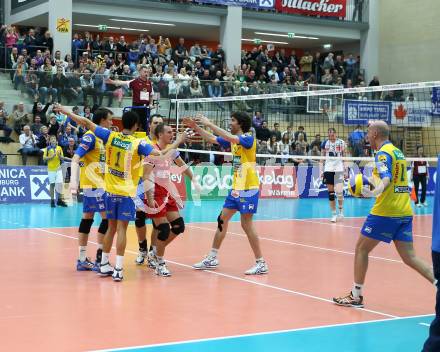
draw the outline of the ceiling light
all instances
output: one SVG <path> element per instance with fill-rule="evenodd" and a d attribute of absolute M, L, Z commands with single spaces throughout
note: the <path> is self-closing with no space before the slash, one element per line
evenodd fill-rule
<path fill-rule="evenodd" d="M 255 32 L 255 34 L 271 36 L 275 36 L 289 38 L 289 35 L 287 34 L 274 33 L 260 32 Z M 298 35 L 296 34 L 295 33 L 294 38 L 298 38 L 314 40 L 318 40 L 320 38 L 315 37 L 305 36 Z"/>
<path fill-rule="evenodd" d="M 169 23 L 163 23 L 153 22 L 134 20 L 122 19 L 118 19 L 112 18 L 109 20 L 113 21 L 130 23 L 134 23 L 149 24 L 154 25 L 171 26 L 176 26 L 175 24 Z"/>
<path fill-rule="evenodd" d="M 123 30 L 132 31 L 138 31 L 147 32 L 150 30 L 144 29 L 128 28 L 123 28 L 125 27 L 119 29 Z"/>
<path fill-rule="evenodd" d="M 328 49 L 327 50 L 332 48 L 332 44 L 324 44 L 323 47 L 324 49 Z"/>
<path fill-rule="evenodd" d="M 276 44 L 288 45 L 290 43 L 286 42 L 271 41 L 265 40 L 260 40 L 261 43 L 265 43 Z M 256 40 L 254 39 L 242 39 L 242 41 L 248 41 L 253 42 Z"/>
<path fill-rule="evenodd" d="M 86 27 L 98 28 L 100 26 L 98 25 L 79 24 L 74 24 L 75 26 Z M 114 29 L 119 30 L 122 28 L 118 27 L 106 26 L 107 29 Z"/>

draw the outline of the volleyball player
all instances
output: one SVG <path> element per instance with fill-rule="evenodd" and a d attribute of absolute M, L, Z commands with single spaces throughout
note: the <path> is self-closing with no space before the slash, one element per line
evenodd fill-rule
<path fill-rule="evenodd" d="M 373 177 L 375 188 L 372 192 L 368 186 L 363 189 L 364 197 L 377 197 L 376 201 L 361 230 L 361 234 L 356 245 L 354 265 L 354 281 L 353 288 L 348 295 L 332 299 L 337 305 L 360 308 L 364 306 L 363 289 L 368 266 L 369 253 L 381 242 L 390 243 L 392 240 L 403 262 L 415 270 L 430 282 L 435 283 L 432 267 L 416 256 L 413 244 L 412 226 L 413 216 L 410 199 L 408 183 L 407 164 L 403 153 L 389 141 L 389 126 L 383 121 L 375 121 L 369 124 L 367 136 L 372 148 L 378 151 L 375 157 L 375 167 Z"/>
<path fill-rule="evenodd" d="M 129 222 L 135 220 L 136 207 L 133 198 L 136 194 L 139 177 L 139 169 L 142 165 L 143 158 L 149 155 L 167 158 L 175 152 L 172 148 L 164 155 L 142 140 L 136 138 L 132 135 L 138 129 L 138 115 L 130 111 L 123 114 L 122 118 L 123 132 L 114 132 L 96 125 L 91 121 L 73 113 L 61 105 L 58 105 L 54 108 L 68 116 L 77 123 L 86 127 L 94 132 L 96 136 L 102 140 L 106 148 L 106 171 L 105 175 L 106 209 L 108 221 L 108 230 L 104 239 L 102 257 L 99 272 L 100 276 L 112 276 L 114 281 L 123 281 L 123 262 L 126 245 L 126 233 Z M 109 258 L 114 236 L 118 232 L 116 247 L 117 251 L 116 264 L 114 268 L 109 264 Z M 182 142 L 183 134 L 173 145 L 177 146 Z"/>
<path fill-rule="evenodd" d="M 233 157 L 233 181 L 232 188 L 229 192 L 217 221 L 217 228 L 210 253 L 202 261 L 193 265 L 194 269 L 214 269 L 218 267 L 218 251 L 226 234 L 229 222 L 232 216 L 238 211 L 240 212 L 242 227 L 246 234 L 256 259 L 256 264 L 244 273 L 248 275 L 268 274 L 268 266 L 263 258 L 258 238 L 253 223 L 253 216 L 257 211 L 259 195 L 259 180 L 256 170 L 256 139 L 248 133 L 251 127 L 251 119 L 245 112 L 233 112 L 231 116 L 230 133 L 217 126 L 206 117 L 200 115 L 194 119 L 184 118 L 184 124 L 193 129 L 206 141 L 213 144 L 219 144 L 226 148 L 231 148 Z M 218 137 L 199 127 L 197 122 L 212 130 Z"/>
<path fill-rule="evenodd" d="M 154 259 L 155 257 L 156 249 L 157 229 L 153 227 L 151 237 L 151 241 L 150 254 L 148 251 L 148 247 L 146 235 L 147 234 L 146 227 L 146 213 L 140 209 L 137 209 L 136 214 L 135 226 L 139 245 L 139 249 L 137 257 L 135 261 L 137 265 L 142 265 L 147 258 L 148 266 L 151 268 L 155 268 L 156 264 Z M 157 142 L 155 135 L 155 129 L 158 124 L 163 123 L 163 116 L 156 114 L 151 117 L 149 134 L 145 139 L 147 143 L 152 145 Z M 143 168 L 140 168 L 140 183 L 142 183 L 143 175 Z"/>
<path fill-rule="evenodd" d="M 71 173 L 70 188 L 72 193 L 76 193 L 78 186 L 78 168 L 80 176 L 80 186 L 83 190 L 83 213 L 78 232 L 79 257 L 77 261 L 77 271 L 86 271 L 91 270 L 98 271 L 102 256 L 103 240 L 105 234 L 108 228 L 108 222 L 105 210 L 105 199 L 106 195 L 104 189 L 105 153 L 105 148 L 101 139 L 96 137 L 95 133 L 90 130 L 84 134 L 72 160 L 71 165 Z M 97 237 L 98 247 L 94 264 L 86 257 L 88 237 L 94 220 L 94 216 L 96 212 L 100 213 L 102 219 L 98 231 Z M 109 128 L 112 124 L 112 112 L 104 108 L 98 108 L 93 115 L 93 123 L 104 128 Z"/>
<path fill-rule="evenodd" d="M 185 223 L 179 212 L 179 204 L 180 198 L 176 188 L 170 179 L 170 170 L 173 164 L 175 164 L 182 169 L 184 174 L 192 181 L 196 189 L 200 189 L 197 183 L 193 182 L 193 175 L 192 171 L 181 158 L 178 151 L 173 154 L 173 159 L 165 160 L 161 160 L 146 158 L 145 178 L 149 183 L 152 175 L 154 178 L 154 187 L 148 187 L 149 190 L 146 195 L 146 206 L 154 211 L 147 215 L 152 219 L 154 229 L 157 231 L 157 239 L 154 239 L 158 250 L 155 254 L 156 264 L 155 271 L 157 275 L 166 277 L 171 275 L 164 260 L 165 248 L 177 237 L 185 232 Z M 156 126 L 154 133 L 156 141 L 153 145 L 155 149 L 162 151 L 166 150 L 172 143 L 173 137 L 173 129 L 168 125 L 160 124 Z"/>
<path fill-rule="evenodd" d="M 335 157 L 343 157 L 346 149 L 346 143 L 341 139 L 337 138 L 336 131 L 334 128 L 328 128 L 328 139 L 323 142 L 321 146 L 321 155 L 330 158 L 320 163 L 320 167 L 323 183 L 327 185 L 330 205 L 332 213 L 331 222 L 336 222 L 338 218 L 342 219 L 344 217 L 343 212 L 343 202 L 344 198 L 343 195 L 344 177 L 348 177 L 348 173 L 342 160 L 335 159 Z M 339 214 L 336 209 L 336 198 L 338 201 Z"/>

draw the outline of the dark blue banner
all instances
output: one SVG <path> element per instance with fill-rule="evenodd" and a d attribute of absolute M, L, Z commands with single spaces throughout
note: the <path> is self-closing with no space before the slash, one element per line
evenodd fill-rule
<path fill-rule="evenodd" d="M 392 103 L 390 102 L 373 101 L 351 100 L 344 100 L 344 124 L 349 125 L 367 125 L 369 120 L 382 120 L 391 125 L 392 113 Z"/>
<path fill-rule="evenodd" d="M 258 9 L 273 9 L 274 7 L 274 1 L 276 0 L 196 0 L 196 2 L 203 3 L 214 4 L 216 5 L 235 6 Z"/>
<path fill-rule="evenodd" d="M 0 166 L 0 204 L 11 203 L 50 201 L 49 182 L 48 175 L 46 166 Z"/>
<path fill-rule="evenodd" d="M 434 87 L 432 91 L 432 100 L 433 108 L 432 115 L 436 116 L 440 116 L 440 87 Z"/>

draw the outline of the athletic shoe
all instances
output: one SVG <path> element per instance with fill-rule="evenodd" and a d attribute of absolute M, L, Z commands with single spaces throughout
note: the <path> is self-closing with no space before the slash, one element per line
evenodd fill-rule
<path fill-rule="evenodd" d="M 149 251 L 147 257 L 147 259 L 148 267 L 152 269 L 156 269 L 157 263 L 157 258 L 153 251 Z"/>
<path fill-rule="evenodd" d="M 335 214 L 333 215 L 332 216 L 330 221 L 333 223 L 336 223 L 337 221 L 337 215 Z"/>
<path fill-rule="evenodd" d="M 245 272 L 245 275 L 256 275 L 267 274 L 268 272 L 268 267 L 265 261 L 258 261 L 253 267 Z"/>
<path fill-rule="evenodd" d="M 137 257 L 135 261 L 137 265 L 140 265 L 144 264 L 145 259 L 147 256 L 147 252 L 145 251 L 139 251 Z"/>
<path fill-rule="evenodd" d="M 417 203 L 416 206 L 416 207 L 421 208 L 422 206 L 422 204 L 421 203 Z"/>
<path fill-rule="evenodd" d="M 101 264 L 99 269 L 98 274 L 101 276 L 110 276 L 113 274 L 114 270 L 114 269 L 108 262 L 104 264 Z"/>
<path fill-rule="evenodd" d="M 112 277 L 113 281 L 119 282 L 123 280 L 123 269 L 121 268 L 115 268 L 113 272 Z"/>
<path fill-rule="evenodd" d="M 57 205 L 63 207 L 67 207 L 68 205 L 62 200 L 58 200 Z"/>
<path fill-rule="evenodd" d="M 337 216 L 338 219 L 343 219 L 344 217 L 344 216 L 343 212 L 340 212 Z"/>
<path fill-rule="evenodd" d="M 94 264 L 88 259 L 90 258 L 87 258 L 83 261 L 77 260 L 77 271 L 89 271 L 93 270 Z"/>
<path fill-rule="evenodd" d="M 163 263 L 158 263 L 155 269 L 155 271 L 156 275 L 164 277 L 168 277 L 171 276 L 171 273 L 167 267 L 165 262 Z"/>
<path fill-rule="evenodd" d="M 219 263 L 218 259 L 216 257 L 206 256 L 201 262 L 197 263 L 192 266 L 195 269 L 200 270 L 211 269 L 215 269 L 218 267 Z"/>
<path fill-rule="evenodd" d="M 358 297 L 360 298 L 356 298 L 352 295 L 351 291 L 347 296 L 341 297 L 333 298 L 333 302 L 338 305 L 347 307 L 362 308 L 364 307 L 363 300 L 363 296 Z"/>
<path fill-rule="evenodd" d="M 425 202 L 421 204 L 425 207 L 429 207 L 428 206 L 427 202 Z"/>
<path fill-rule="evenodd" d="M 91 269 L 95 272 L 99 272 L 100 264 L 101 261 L 100 260 L 96 260 L 93 266 L 93 269 Z"/>

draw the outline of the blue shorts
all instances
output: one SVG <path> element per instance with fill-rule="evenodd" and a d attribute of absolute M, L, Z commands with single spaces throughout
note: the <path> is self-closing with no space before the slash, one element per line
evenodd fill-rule
<path fill-rule="evenodd" d="M 250 190 L 246 190 L 238 191 L 230 190 L 223 206 L 223 208 L 232 209 L 238 210 L 241 214 L 249 213 L 254 214 L 257 212 L 259 195 L 259 189 L 252 189 Z"/>
<path fill-rule="evenodd" d="M 116 195 L 108 193 L 105 202 L 106 206 L 107 218 L 109 219 L 125 221 L 134 221 L 136 218 L 136 210 L 134 201 L 131 197 Z"/>
<path fill-rule="evenodd" d="M 367 237 L 388 243 L 394 241 L 413 242 L 412 229 L 413 216 L 403 217 L 386 217 L 369 214 L 361 230 L 361 234 Z"/>
<path fill-rule="evenodd" d="M 105 198 L 106 200 L 106 192 L 102 189 L 83 189 L 83 213 L 87 213 L 104 212 L 106 209 Z"/>

